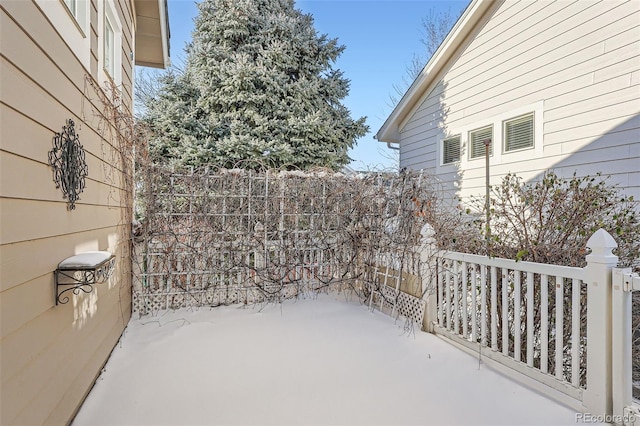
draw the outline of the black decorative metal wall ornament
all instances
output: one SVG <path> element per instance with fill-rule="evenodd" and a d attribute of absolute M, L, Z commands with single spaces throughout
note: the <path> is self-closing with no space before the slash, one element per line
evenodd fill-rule
<path fill-rule="evenodd" d="M 85 159 L 85 152 L 83 146 L 79 143 L 79 138 L 75 131 L 75 125 L 73 119 L 68 119 L 61 133 L 56 133 L 53 139 L 53 148 L 48 154 L 48 161 L 53 170 L 56 187 L 61 189 L 63 193 L 63 197 L 67 200 L 67 210 L 75 210 L 75 203 L 79 198 L 85 187 L 85 179 L 88 175 L 88 168 Z"/>

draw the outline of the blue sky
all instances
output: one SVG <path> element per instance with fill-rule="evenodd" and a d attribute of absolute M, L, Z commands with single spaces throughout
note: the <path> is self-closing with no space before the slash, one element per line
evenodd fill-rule
<path fill-rule="evenodd" d="M 344 103 L 355 119 L 365 115 L 371 132 L 359 140 L 356 147 L 349 152 L 353 161 L 351 167 L 358 169 L 373 169 L 393 166 L 392 153 L 382 144 L 372 138 L 391 111 L 389 95 L 394 93 L 393 84 L 401 85 L 414 53 L 421 53 L 425 50 L 421 42 L 422 18 L 428 15 L 431 10 L 449 10 L 456 16 L 467 6 L 469 0 L 450 0 L 446 1 L 426 0 L 296 0 L 296 8 L 313 16 L 316 30 L 338 40 L 346 49 L 335 65 L 351 82 L 350 92 Z M 184 46 L 190 40 L 197 9 L 193 0 L 168 0 L 171 41 L 171 57 L 173 62 L 184 60 Z"/>

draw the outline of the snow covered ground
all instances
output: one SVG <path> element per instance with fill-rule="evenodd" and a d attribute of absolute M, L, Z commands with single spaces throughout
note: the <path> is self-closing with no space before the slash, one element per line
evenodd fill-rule
<path fill-rule="evenodd" d="M 344 295 L 331 294 L 264 307 L 242 307 L 238 306 L 164 312 L 155 317 L 133 318 L 120 344 L 114 351 L 104 371 L 75 419 L 73 425 L 356 425 L 576 425 L 575 412 L 497 373 L 485 365 L 478 369 L 478 360 L 432 335 L 418 331 L 410 335 L 404 332 L 403 323 L 378 312 L 373 313 L 356 301 L 347 301 Z"/>

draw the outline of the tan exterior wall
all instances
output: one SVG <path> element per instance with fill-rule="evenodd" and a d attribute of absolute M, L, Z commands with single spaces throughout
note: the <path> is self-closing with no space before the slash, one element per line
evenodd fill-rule
<path fill-rule="evenodd" d="M 445 137 L 460 134 L 464 147 L 469 131 L 492 124 L 494 128 L 494 153 L 491 159 L 492 185 L 508 172 L 514 172 L 526 179 L 534 179 L 551 167 L 564 176 L 596 174 L 611 175 L 611 181 L 625 187 L 628 194 L 640 197 L 640 9 L 638 1 L 555 1 L 508 1 L 496 3 L 469 39 L 458 50 L 434 85 L 429 89 L 417 108 L 401 125 L 401 167 L 429 170 L 438 174 L 451 189 L 455 188 L 459 196 L 484 193 L 484 158 L 470 160 L 466 148 L 459 163 L 442 166 L 442 141 Z M 502 122 L 526 112 L 535 112 L 535 148 L 507 153 L 502 150 Z"/>
<path fill-rule="evenodd" d="M 116 149 L 100 115 L 104 108 L 85 76 L 101 83 L 109 78 L 103 70 L 103 33 L 105 13 L 111 13 L 118 26 L 116 84 L 121 88 L 124 108 L 132 108 L 133 8 L 130 0 L 90 0 L 82 3 L 77 23 L 62 0 L 3 0 L 0 4 L 0 206 L 1 210 L 0 225 L 0 425 L 65 424 L 72 419 L 131 316 L 131 285 L 128 235 L 130 224 L 126 209 L 121 207 L 123 181 Z M 73 296 L 68 304 L 55 306 L 53 271 L 64 258 L 90 250 L 109 250 L 117 256 L 116 271 L 107 283 L 97 285 L 92 293 Z M 74 119 L 81 144 L 85 148 L 88 171 L 85 188 L 73 211 L 69 211 L 60 190 L 56 189 L 48 159 L 54 134 L 61 131 L 67 119 Z"/>

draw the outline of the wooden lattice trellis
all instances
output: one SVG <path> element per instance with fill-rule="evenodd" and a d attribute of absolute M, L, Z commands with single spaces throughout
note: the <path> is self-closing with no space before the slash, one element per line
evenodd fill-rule
<path fill-rule="evenodd" d="M 134 246 L 134 311 L 144 314 L 161 309 L 239 303 L 249 304 L 276 301 L 331 288 L 350 289 L 367 301 L 374 294 L 395 306 L 394 312 L 421 322 L 420 256 L 416 249 L 420 241 L 420 230 L 426 221 L 422 209 L 434 196 L 431 183 L 422 173 L 347 175 L 327 171 L 299 172 L 228 170 L 211 171 L 204 169 L 180 173 L 158 168 L 145 170 L 139 186 L 138 213 L 143 219 Z"/>

